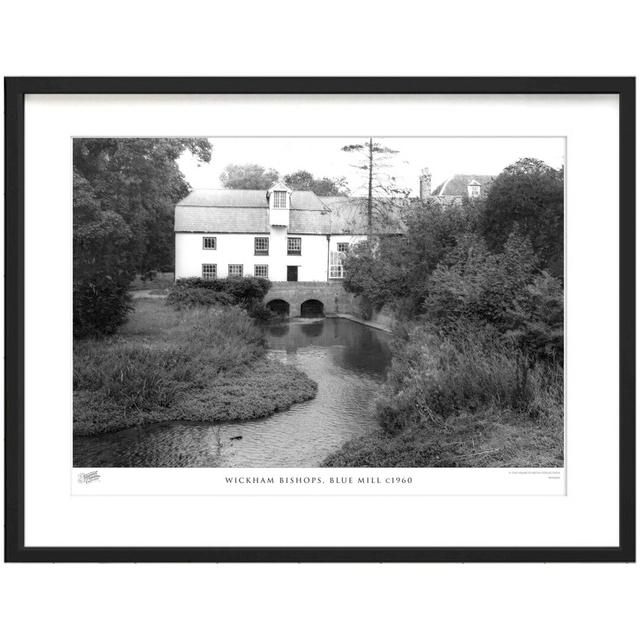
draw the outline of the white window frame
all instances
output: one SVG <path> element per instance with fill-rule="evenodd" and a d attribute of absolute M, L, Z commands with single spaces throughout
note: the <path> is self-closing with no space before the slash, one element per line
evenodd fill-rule
<path fill-rule="evenodd" d="M 347 251 L 348 251 L 350 244 L 349 242 L 338 242 L 337 245 L 337 251 L 343 253 Z M 340 248 L 342 247 L 347 247 L 345 248 Z"/>
<path fill-rule="evenodd" d="M 269 278 L 269 265 L 267 264 L 255 264 L 254 267 L 254 277 L 259 277 L 267 279 Z M 263 276 L 257 272 L 259 268 L 263 268 L 265 272 Z"/>
<path fill-rule="evenodd" d="M 342 262 L 343 256 L 344 258 L 344 253 L 339 251 L 330 251 L 329 270 L 329 279 L 344 279 L 344 268 Z"/>
<path fill-rule="evenodd" d="M 273 209 L 287 209 L 287 191 L 277 190 L 273 192 Z"/>
<path fill-rule="evenodd" d="M 202 245 L 203 250 L 216 250 L 217 248 L 217 237 L 213 236 L 205 236 L 201 239 L 203 240 Z M 207 245 L 207 241 L 213 241 L 213 246 L 205 246 Z"/>
<path fill-rule="evenodd" d="M 202 279 L 217 279 L 217 264 L 211 263 L 202 263 Z M 213 275 L 209 273 L 208 275 L 206 272 L 207 270 L 204 268 L 208 268 L 213 267 Z"/>
<path fill-rule="evenodd" d="M 265 255 L 268 256 L 269 254 L 269 237 L 263 236 L 258 236 L 254 238 L 254 255 L 259 256 Z M 262 241 L 266 241 L 265 242 L 266 249 L 262 250 L 258 248 L 258 241 Z"/>
<path fill-rule="evenodd" d="M 287 237 L 287 255 L 301 256 L 302 252 L 302 237 Z M 291 241 L 297 241 L 298 245 L 298 249 L 291 249 Z"/>
<path fill-rule="evenodd" d="M 229 264 L 228 267 L 228 276 L 231 277 L 243 277 L 244 275 L 244 271 L 243 264 Z M 232 273 L 232 268 L 239 268 L 240 273 Z"/>

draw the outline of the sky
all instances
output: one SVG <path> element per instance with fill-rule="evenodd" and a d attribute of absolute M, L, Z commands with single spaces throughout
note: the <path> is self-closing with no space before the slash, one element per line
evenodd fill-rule
<path fill-rule="evenodd" d="M 385 172 L 394 176 L 399 187 L 410 189 L 413 196 L 418 194 L 419 176 L 424 166 L 431 170 L 433 188 L 455 173 L 497 174 L 510 164 L 524 157 L 535 157 L 558 169 L 564 165 L 565 138 L 559 137 L 406 137 L 402 138 L 374 138 L 376 142 L 397 151 Z M 286 137 L 209 138 L 212 145 L 212 161 L 208 164 L 201 164 L 187 153 L 179 159 L 180 168 L 193 188 L 223 188 L 218 177 L 228 164 L 258 164 L 275 169 L 282 175 L 304 169 L 311 172 L 316 177 L 346 177 L 352 195 L 364 194 L 365 182 L 361 173 L 352 166 L 360 159 L 355 155 L 341 151 L 344 145 L 367 142 L 362 138 L 320 137 L 316 138 Z"/>

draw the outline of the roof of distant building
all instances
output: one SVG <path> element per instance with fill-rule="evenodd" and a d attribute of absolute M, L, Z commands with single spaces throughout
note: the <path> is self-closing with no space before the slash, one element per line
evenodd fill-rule
<path fill-rule="evenodd" d="M 481 195 L 485 195 L 488 188 L 495 176 L 491 175 L 469 174 L 456 174 L 447 179 L 435 188 L 432 192 L 431 196 L 441 196 L 464 197 L 468 196 L 467 186 L 471 185 L 481 185 Z"/>

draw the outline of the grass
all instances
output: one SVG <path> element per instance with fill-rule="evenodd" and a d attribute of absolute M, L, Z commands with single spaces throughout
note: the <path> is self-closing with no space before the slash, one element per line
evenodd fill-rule
<path fill-rule="evenodd" d="M 76 340 L 74 344 L 74 434 L 85 435 L 114 431 L 140 424 L 179 420 L 211 422 L 252 419 L 267 416 L 315 396 L 318 386 L 303 373 L 292 367 L 267 358 L 262 332 L 243 311 L 235 307 L 197 309 L 174 311 L 160 300 L 140 299 L 135 302 L 135 312 L 115 337 L 105 340 Z"/>
<path fill-rule="evenodd" d="M 351 441 L 324 461 L 325 466 L 352 467 L 556 467 L 563 465 L 563 369 L 558 364 L 538 362 L 532 365 L 525 360 L 521 352 L 490 334 L 468 330 L 454 340 L 438 338 L 424 326 L 417 326 L 409 333 L 407 341 L 398 345 L 383 395 L 378 404 L 379 419 L 382 428 L 379 432 Z"/>
<path fill-rule="evenodd" d="M 325 459 L 322 466 L 335 467 L 550 467 L 558 467 L 563 465 L 563 429 L 561 421 L 546 421 L 532 418 L 520 412 L 490 409 L 472 414 L 466 413 L 449 417 L 437 431 L 418 426 L 414 426 L 394 435 L 381 431 L 349 441 L 342 449 Z"/>

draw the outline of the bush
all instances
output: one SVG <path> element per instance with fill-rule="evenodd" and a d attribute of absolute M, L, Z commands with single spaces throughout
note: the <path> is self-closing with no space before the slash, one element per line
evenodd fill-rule
<path fill-rule="evenodd" d="M 360 296 L 358 299 L 358 303 L 359 313 L 362 319 L 367 320 L 367 321 L 371 319 L 373 314 L 373 305 L 366 296 Z"/>
<path fill-rule="evenodd" d="M 429 427 L 442 426 L 445 419 L 462 411 L 474 412 L 488 408 L 511 409 L 537 416 L 544 406 L 550 409 L 562 403 L 562 368 L 556 365 L 539 362 L 532 365 L 517 345 L 490 329 L 479 331 L 476 326 L 466 327 L 459 325 L 457 332 L 445 337 L 437 336 L 430 327 L 419 325 L 410 330 L 408 340 L 395 345 L 396 352 L 388 378 L 384 397 L 379 401 L 378 408 L 381 425 L 387 432 L 392 434 L 417 425 Z"/>
<path fill-rule="evenodd" d="M 74 180 L 73 278 L 73 332 L 75 337 L 91 336 L 95 337 L 111 334 L 124 322 L 131 308 L 128 287 L 134 275 L 127 252 L 132 236 L 131 232 L 120 216 L 112 212 L 95 211 L 82 203 L 82 194 Z"/>
<path fill-rule="evenodd" d="M 246 310 L 249 316 L 260 322 L 268 322 L 280 316 L 268 308 L 261 300 L 259 301 L 253 300 L 246 306 Z"/>
<path fill-rule="evenodd" d="M 478 324 L 490 324 L 503 331 L 507 329 L 509 322 L 506 311 L 512 300 L 519 295 L 533 279 L 536 267 L 536 260 L 529 241 L 513 233 L 507 242 L 504 253 L 496 254 L 489 252 L 483 240 L 474 235 L 460 237 L 456 246 L 447 256 L 446 260 L 436 268 L 428 284 L 424 310 L 429 319 L 445 330 L 461 321 Z"/>
<path fill-rule="evenodd" d="M 173 287 L 169 293 L 167 299 L 167 304 L 178 310 L 201 306 L 226 305 L 232 305 L 236 304 L 236 300 L 230 294 L 220 291 L 216 291 L 209 289 L 194 287 Z"/>
<path fill-rule="evenodd" d="M 462 237 L 448 257 L 448 262 L 438 266 L 428 285 L 428 294 L 424 305 L 425 315 L 444 335 L 456 333 L 460 324 L 468 331 L 473 327 L 480 331 L 488 325 L 519 346 L 528 358 L 562 361 L 564 300 L 562 282 L 545 272 L 537 272 L 538 261 L 533 252 L 530 241 L 514 232 L 508 239 L 503 253 L 495 254 L 489 252 L 484 242 L 475 236 Z"/>
<path fill-rule="evenodd" d="M 562 282 L 545 272 L 534 277 L 533 282 L 526 287 L 522 294 L 514 298 L 513 303 L 506 313 L 513 326 L 506 334 L 515 340 L 525 353 L 538 360 L 555 360 L 562 364 L 564 352 L 564 293 Z"/>
<path fill-rule="evenodd" d="M 233 277 L 222 279 L 205 279 L 195 277 L 191 278 L 179 279 L 172 288 L 167 299 L 168 304 L 177 308 L 202 305 L 207 306 L 214 304 L 234 304 L 248 307 L 252 304 L 261 301 L 268 291 L 271 285 L 270 281 L 263 278 L 249 277 Z"/>
<path fill-rule="evenodd" d="M 114 333 L 119 326 L 124 323 L 131 308 L 131 298 L 127 289 L 127 283 L 118 282 L 111 278 L 105 277 L 93 282 L 80 279 L 74 281 L 73 290 L 73 331 L 74 337 L 97 337 Z"/>

